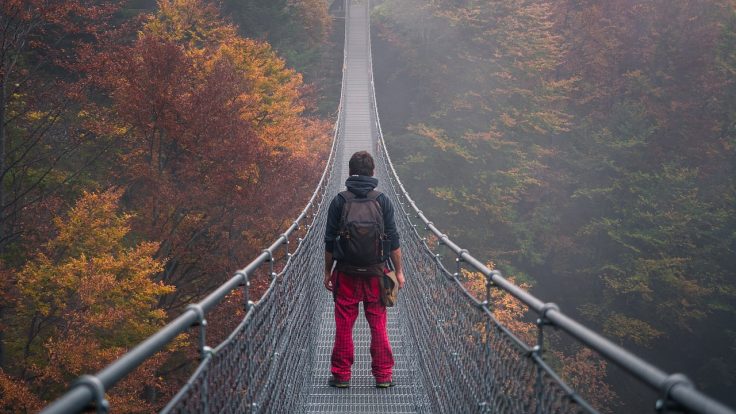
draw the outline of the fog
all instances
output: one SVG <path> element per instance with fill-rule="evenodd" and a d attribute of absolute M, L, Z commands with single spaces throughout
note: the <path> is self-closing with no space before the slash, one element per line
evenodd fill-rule
<path fill-rule="evenodd" d="M 666 371 L 685 373 L 706 393 L 734 406 L 736 332 L 733 323 L 736 304 L 734 269 L 736 254 L 734 120 L 735 17 L 733 5 L 726 1 L 676 2 L 611 1 L 607 3 L 556 1 L 531 5 L 520 2 L 387 1 L 375 5 L 373 16 L 374 65 L 379 111 L 392 157 L 408 189 L 425 213 L 457 242 L 479 258 L 493 262 L 504 273 L 533 284 L 532 292 Z M 651 410 L 652 397 L 633 380 L 609 368 L 609 378 L 620 398 L 613 411 Z"/>

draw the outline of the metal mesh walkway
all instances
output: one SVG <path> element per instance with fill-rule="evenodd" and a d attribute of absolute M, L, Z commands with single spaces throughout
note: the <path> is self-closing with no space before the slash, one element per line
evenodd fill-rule
<path fill-rule="evenodd" d="M 371 372 L 371 361 L 368 349 L 370 342 L 370 331 L 361 312 L 354 331 L 355 351 L 356 351 L 350 389 L 338 389 L 326 386 L 330 365 L 330 357 L 335 328 L 331 303 L 329 299 L 321 302 L 318 306 L 326 309 L 321 319 L 311 384 L 306 389 L 307 395 L 305 401 L 304 413 L 415 413 L 424 411 L 423 402 L 426 397 L 414 381 L 420 373 L 411 364 L 412 356 L 409 351 L 409 347 L 405 346 L 407 339 L 399 322 L 400 308 L 389 310 L 388 331 L 396 363 L 393 376 L 396 386 L 388 389 L 376 389 Z"/>
<path fill-rule="evenodd" d="M 337 389 L 326 386 L 330 371 L 330 356 L 334 339 L 335 325 L 331 294 L 324 293 L 316 307 L 324 310 L 320 316 L 320 324 L 310 384 L 305 389 L 306 393 L 304 411 L 308 413 L 410 413 L 421 412 L 426 396 L 417 384 L 419 373 L 411 363 L 412 355 L 406 343 L 405 329 L 400 322 L 401 306 L 389 309 L 388 332 L 394 355 L 395 363 L 393 378 L 396 386 L 389 389 L 376 389 L 371 373 L 370 340 L 370 331 L 363 315 L 362 304 L 359 317 L 354 330 L 355 360 L 350 389 Z M 336 167 L 342 173 L 335 175 L 338 188 L 347 177 L 347 165 L 350 157 L 355 151 L 365 150 L 373 152 L 376 147 L 376 132 L 372 104 L 372 89 L 370 73 L 368 6 L 367 2 L 352 1 L 346 13 L 346 52 L 344 80 L 345 96 L 343 104 L 344 126 L 336 159 Z"/>

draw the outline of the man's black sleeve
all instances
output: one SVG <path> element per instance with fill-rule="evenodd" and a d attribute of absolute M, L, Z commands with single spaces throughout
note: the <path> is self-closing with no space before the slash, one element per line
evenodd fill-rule
<path fill-rule="evenodd" d="M 400 247 L 399 234 L 395 222 L 393 205 L 385 194 L 381 194 L 378 200 L 381 206 L 383 212 L 384 226 L 384 230 L 386 235 L 390 241 L 390 251 L 396 250 Z"/>
<path fill-rule="evenodd" d="M 343 199 L 339 195 L 334 197 L 329 206 L 325 234 L 325 251 L 332 253 L 334 249 L 334 243 L 339 233 L 339 224 L 342 207 L 344 203 Z"/>

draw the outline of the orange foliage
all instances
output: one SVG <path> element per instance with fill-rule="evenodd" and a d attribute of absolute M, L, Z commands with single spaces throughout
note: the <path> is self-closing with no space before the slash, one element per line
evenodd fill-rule
<path fill-rule="evenodd" d="M 561 352 L 554 352 L 554 356 L 559 360 L 562 366 L 561 373 L 563 380 L 587 400 L 593 406 L 601 412 L 606 413 L 612 412 L 617 400 L 617 395 L 606 381 L 606 373 L 607 362 L 588 348 L 582 348 L 571 357 Z"/>
<path fill-rule="evenodd" d="M 490 306 L 494 316 L 498 321 L 521 339 L 528 344 L 533 344 L 536 340 L 535 336 L 536 328 L 533 323 L 523 321 L 523 318 L 527 311 L 527 307 L 521 302 L 508 293 L 498 288 L 492 288 L 491 293 L 491 301 Z M 466 288 L 478 298 L 482 300 L 486 297 L 486 276 L 479 272 L 473 272 L 463 269 L 462 274 Z M 527 290 L 532 286 L 527 283 L 522 283 L 518 285 L 523 289 Z M 508 280 L 515 284 L 515 279 L 511 276 Z M 487 266 L 493 270 L 493 263 L 488 263 Z"/>
<path fill-rule="evenodd" d="M 100 369 L 159 328 L 167 320 L 167 311 L 200 297 L 245 262 L 291 220 L 310 196 L 328 147 L 329 123 L 304 115 L 312 110 L 301 75 L 290 69 L 266 42 L 239 37 L 234 27 L 223 20 L 212 2 L 200 0 L 160 0 L 158 12 L 144 20 L 123 18 L 122 29 L 108 30 L 114 8 L 104 1 L 82 0 L 62 2 L 9 0 L 1 2 L 0 84 L 10 87 L 0 103 L 0 137 L 4 146 L 42 166 L 23 159 L 3 159 L 0 168 L 5 181 L 0 188 L 0 253 L 22 235 L 33 249 L 27 253 L 11 253 L 14 269 L 0 269 L 0 323 L 0 364 L 0 410 L 35 410 L 43 401 L 60 394 L 76 376 Z M 147 362 L 113 389 L 108 397 L 121 412 L 150 412 L 175 389 L 171 353 L 164 352 Z M 312 9 L 315 0 L 295 0 L 288 3 L 303 22 L 312 41 L 323 40 L 330 21 L 324 6 Z M 98 144 L 112 160 L 83 146 L 84 155 L 96 162 L 90 175 L 49 168 L 88 139 Z M 225 311 L 210 336 L 221 338 L 243 314 Z M 82 195 L 65 216 L 51 220 L 67 200 L 89 187 L 121 189 Z M 60 187 L 73 179 L 75 187 L 57 191 L 43 179 L 47 177 Z M 144 22 L 132 40 L 128 30 L 135 21 Z M 188 337 L 182 336 L 168 351 L 181 349 Z M 56 140 L 49 145 L 38 135 L 49 132 Z M 35 194 L 28 182 L 54 195 Z M 236 296 L 226 302 L 228 309 L 239 306 Z M 62 117 L 65 125 L 61 132 L 52 128 Z M 117 212 L 120 203 L 132 214 Z M 72 141 L 69 149 L 55 141 Z M 12 199 L 8 188 L 23 196 Z"/>
<path fill-rule="evenodd" d="M 35 412 L 41 409 L 42 403 L 34 394 L 24 382 L 13 379 L 6 374 L 0 368 L 0 412 L 15 413 L 24 413 Z"/>
<path fill-rule="evenodd" d="M 173 287 L 151 280 L 152 276 L 161 271 L 164 263 L 153 258 L 157 243 L 144 242 L 129 248 L 125 240 L 129 232 L 130 215 L 116 213 L 121 191 L 110 191 L 103 193 L 85 193 L 70 210 L 66 218 L 56 218 L 57 236 L 48 242 L 17 274 L 16 288 L 18 292 L 14 305 L 16 315 L 10 328 L 11 336 L 7 342 L 10 350 L 23 356 L 10 364 L 20 375 L 13 380 L 17 387 L 34 389 L 38 396 L 47 397 L 49 392 L 57 392 L 66 387 L 71 379 L 84 373 L 97 371 L 161 326 L 166 317 L 166 313 L 156 307 L 159 297 L 173 291 Z M 147 363 L 148 377 L 137 377 L 137 383 L 155 387 L 158 380 L 150 373 L 163 361 L 159 359 Z M 138 400 L 139 411 L 151 410 L 145 402 Z"/>
<path fill-rule="evenodd" d="M 284 64 L 267 43 L 239 37 L 234 28 L 218 17 L 216 9 L 199 0 L 166 0 L 160 2 L 161 11 L 150 18 L 134 44 L 112 56 L 98 81 L 114 100 L 113 113 L 104 118 L 118 120 L 123 149 L 118 177 L 127 183 L 125 202 L 138 213 L 134 229 L 149 239 L 162 241 L 156 256 L 170 259 L 160 278 L 179 287 L 175 296 L 168 298 L 168 306 L 177 306 L 214 287 L 272 238 L 275 230 L 293 216 L 307 198 L 316 179 L 320 161 L 327 147 L 327 123 L 304 117 L 305 103 L 301 99 L 302 77 Z"/>
<path fill-rule="evenodd" d="M 606 371 L 607 363 L 591 350 L 587 348 L 582 348 L 573 355 L 568 355 L 561 351 L 555 350 L 551 352 L 553 363 L 561 365 L 560 373 L 564 381 L 583 396 L 588 401 L 601 412 L 611 412 L 611 408 L 617 401 L 617 396 L 606 381 Z M 491 308 L 496 319 L 528 345 L 536 344 L 536 335 L 537 329 L 534 323 L 522 321 L 528 309 L 526 306 L 511 295 L 495 287 L 492 291 L 492 299 Z M 478 298 L 486 298 L 486 278 L 482 273 L 463 270 L 464 286 Z M 532 286 L 527 283 L 520 283 L 520 288 L 527 290 Z M 487 263 L 488 268 L 493 268 L 493 263 Z M 555 337 L 548 339 L 544 342 L 553 341 Z M 514 278 L 510 277 L 509 281 L 515 283 Z M 550 344 L 546 344 L 545 348 L 551 348 Z M 482 325 L 477 329 L 486 329 Z"/>
<path fill-rule="evenodd" d="M 331 18 L 326 7 L 324 5 L 322 0 L 289 0 L 288 7 L 295 10 L 295 14 L 302 23 L 307 39 L 312 43 L 318 43 L 326 37 L 331 25 Z"/>

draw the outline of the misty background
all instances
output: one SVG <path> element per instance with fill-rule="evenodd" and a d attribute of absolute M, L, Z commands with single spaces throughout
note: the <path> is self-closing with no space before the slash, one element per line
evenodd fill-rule
<path fill-rule="evenodd" d="M 733 1 L 595 1 L 555 0 L 542 2 L 385 0 L 376 2 L 373 12 L 374 65 L 379 112 L 391 155 L 407 188 L 426 214 L 456 242 L 518 280 L 533 284 L 530 291 L 668 372 L 684 372 L 700 389 L 730 405 L 736 404 L 733 388 L 736 380 L 736 280 L 734 273 L 736 262 L 736 9 Z M 609 365 L 608 375 L 618 396 L 612 408 L 618 413 L 653 409 L 639 405 L 647 391 Z M 569 349 L 569 342 L 560 337 L 554 346 Z"/>

